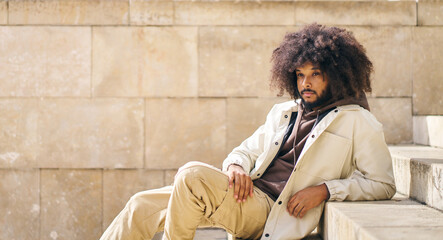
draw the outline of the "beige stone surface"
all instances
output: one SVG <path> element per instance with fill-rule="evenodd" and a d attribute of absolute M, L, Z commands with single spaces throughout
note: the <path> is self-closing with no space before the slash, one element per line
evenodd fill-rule
<path fill-rule="evenodd" d="M 372 96 L 382 96 L 397 97 L 412 96 L 412 57 L 411 50 L 412 32 L 411 27 L 350 27 L 349 30 L 353 32 L 357 40 L 366 48 L 369 59 L 373 62 L 374 68 L 374 72 L 372 76 Z"/>
<path fill-rule="evenodd" d="M 103 175 L 101 170 L 61 170 L 41 170 L 41 213 L 40 220 L 41 224 L 40 233 L 40 239 L 78 240 L 95 240 L 100 237 L 102 229 L 102 179 Z"/>
<path fill-rule="evenodd" d="M 91 29 L 84 27 L 54 27 L 2 26 L 0 29 L 0 58 L 0 96 L 81 96 L 86 97 L 90 96 L 91 68 Z"/>
<path fill-rule="evenodd" d="M 271 65 L 270 60 L 273 50 L 277 48 L 286 33 L 295 29 L 280 27 L 201 27 L 199 37 L 199 96 L 276 96 L 277 92 L 272 92 L 269 88 L 269 81 Z"/>
<path fill-rule="evenodd" d="M 197 56 L 197 27 L 95 27 L 93 31 L 93 96 L 143 96 L 154 97 L 175 96 L 197 96 L 198 81 Z"/>
<path fill-rule="evenodd" d="M 435 208 L 443 210 L 443 149 L 421 146 L 411 146 L 391 146 L 390 151 L 393 158 L 393 165 L 397 191 Z"/>
<path fill-rule="evenodd" d="M 418 25 L 439 25 L 439 26 L 443 25 L 443 1 L 439 0 L 420 0 L 417 5 Z"/>
<path fill-rule="evenodd" d="M 417 27 L 413 29 L 413 67 L 413 109 L 414 115 L 436 115 L 443 114 L 443 99 L 440 93 L 443 92 L 443 69 L 441 66 L 441 62 L 443 62 L 443 45 L 440 43 L 443 38 L 443 28 L 437 27 Z"/>
<path fill-rule="evenodd" d="M 411 98 L 370 98 L 368 99 L 371 111 L 375 116 L 379 122 L 383 124 L 385 139 L 388 144 L 411 143 L 412 141 L 412 113 Z"/>
<path fill-rule="evenodd" d="M 364 240 L 375 239 L 405 239 L 396 237 L 397 229 L 402 231 L 409 227 L 411 235 L 406 239 L 440 239 L 440 234 L 443 227 L 443 213 L 435 209 L 406 200 L 394 200 L 392 201 L 358 202 L 328 202 L 325 212 L 325 221 L 327 226 L 324 239 L 336 240 L 341 239 L 360 239 Z M 429 229 L 430 233 L 424 235 L 420 235 L 424 229 Z M 423 238 L 423 236 L 432 236 L 429 238 Z"/>
<path fill-rule="evenodd" d="M 145 159 L 145 168 L 154 169 L 176 169 L 190 161 L 199 161 L 208 163 L 220 168 L 221 164 L 225 157 L 226 141 L 226 103 L 224 99 L 190 99 L 146 99 L 146 120 L 145 124 L 146 134 L 145 140 L 146 144 Z"/>
<path fill-rule="evenodd" d="M 272 2 L 274 3 L 256 1 L 252 2 L 219 2 L 215 1 L 211 2 L 206 2 L 201 1 L 197 2 L 175 2 L 174 20 L 177 25 L 294 25 L 294 5 L 290 2 Z"/>
<path fill-rule="evenodd" d="M 414 143 L 419 144 L 425 145 L 429 145 L 435 147 L 443 148 L 443 135 L 440 133 L 443 133 L 443 116 L 413 116 L 413 133 Z"/>
<path fill-rule="evenodd" d="M 0 24 L 7 24 L 8 20 L 8 13 L 7 0 L 0 0 Z"/>
<path fill-rule="evenodd" d="M 266 117 L 268 113 L 274 105 L 274 104 L 284 102 L 290 99 L 286 98 L 228 98 L 227 103 L 227 127 L 228 131 L 227 138 L 227 154 L 240 144 L 247 138 L 253 134 L 258 127 L 265 123 Z"/>
<path fill-rule="evenodd" d="M 28 240 L 39 239 L 39 230 L 40 226 L 39 217 L 40 212 L 39 189 L 39 170 L 7 170 L 1 169 L 0 174 L 0 239 L 12 239 Z"/>
<path fill-rule="evenodd" d="M 295 3 L 295 21 L 297 25 L 304 24 L 308 24 L 313 22 L 317 22 L 321 24 L 334 25 L 416 25 L 416 5 L 415 1 L 329 1 L 309 1 L 305 2 L 301 1 Z"/>
<path fill-rule="evenodd" d="M 47 0 L 35 0 L 31 1 L 25 0 L 9 0 L 9 24 L 43 24 L 66 25 L 107 25 L 128 24 L 129 5 L 128 0 L 65 0 L 61 1 Z"/>
<path fill-rule="evenodd" d="M 0 99 L 0 168 L 34 168 L 38 166 L 36 156 L 38 148 L 37 144 L 38 140 L 37 137 L 38 127 L 37 123 L 38 117 L 38 100 L 28 99 Z"/>
<path fill-rule="evenodd" d="M 38 135 L 40 146 L 38 156 L 40 168 L 128 168 L 143 167 L 143 133 L 144 101 L 140 99 L 112 99 L 102 98 L 100 99 L 49 99 L 41 101 L 39 120 L 39 131 Z"/>
<path fill-rule="evenodd" d="M 172 25 L 174 21 L 174 2 L 170 1 L 135 0 L 130 0 L 130 21 L 131 25 Z"/>
<path fill-rule="evenodd" d="M 138 192 L 163 187 L 164 185 L 164 171 L 153 171 L 138 169 L 140 170 L 104 170 L 103 177 L 103 230 L 105 230 L 117 215 L 124 207 L 131 196 Z"/>

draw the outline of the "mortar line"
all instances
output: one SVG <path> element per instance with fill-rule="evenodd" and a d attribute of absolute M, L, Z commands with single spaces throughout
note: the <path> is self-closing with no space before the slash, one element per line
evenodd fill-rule
<path fill-rule="evenodd" d="M 91 47 L 90 51 L 90 98 L 94 97 L 93 96 L 93 31 L 93 26 L 91 26 L 91 31 L 90 35 L 91 35 L 90 43 Z"/>

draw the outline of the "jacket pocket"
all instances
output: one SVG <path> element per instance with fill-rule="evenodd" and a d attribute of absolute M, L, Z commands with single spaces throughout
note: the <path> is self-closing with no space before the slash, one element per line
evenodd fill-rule
<path fill-rule="evenodd" d="M 343 166 L 346 161 L 350 161 L 351 141 L 352 140 L 324 131 L 306 152 L 298 167 L 298 170 L 310 175 L 321 178 L 325 180 L 339 179 L 342 174 Z"/>

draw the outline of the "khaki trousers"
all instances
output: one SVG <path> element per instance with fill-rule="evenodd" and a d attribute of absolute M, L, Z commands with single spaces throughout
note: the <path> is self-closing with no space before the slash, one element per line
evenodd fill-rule
<path fill-rule="evenodd" d="M 163 239 L 176 240 L 193 239 L 197 227 L 218 227 L 223 228 L 237 238 L 250 239 L 260 239 L 267 217 L 273 204 L 273 200 L 255 186 L 253 198 L 249 197 L 245 202 L 237 203 L 233 195 L 233 188 L 229 189 L 228 176 L 217 168 L 200 162 L 190 162 L 179 169 L 172 186 L 140 192 L 131 197 L 126 206 L 113 221 L 100 239 L 105 240 L 130 240 L 152 239 L 155 233 L 164 230 Z"/>

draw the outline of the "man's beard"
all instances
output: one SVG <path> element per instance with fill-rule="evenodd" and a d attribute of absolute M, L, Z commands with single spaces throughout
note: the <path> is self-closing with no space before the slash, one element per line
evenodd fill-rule
<path fill-rule="evenodd" d="M 297 88 L 297 93 L 301 100 L 304 107 L 311 110 L 314 108 L 319 107 L 324 105 L 329 101 L 331 100 L 332 96 L 331 92 L 329 88 L 327 88 L 319 95 L 318 96 L 317 92 L 311 89 L 303 89 L 300 94 Z M 307 102 L 303 99 L 302 94 L 306 91 L 307 91 L 315 93 L 318 97 L 315 101 L 311 103 Z"/>

